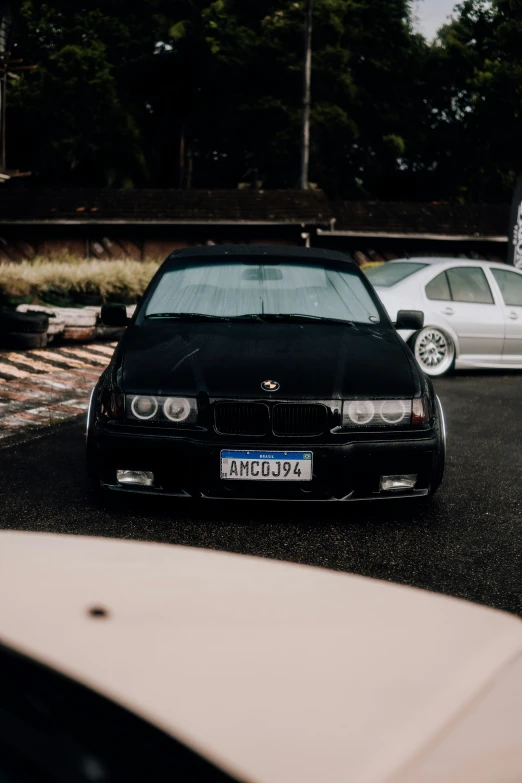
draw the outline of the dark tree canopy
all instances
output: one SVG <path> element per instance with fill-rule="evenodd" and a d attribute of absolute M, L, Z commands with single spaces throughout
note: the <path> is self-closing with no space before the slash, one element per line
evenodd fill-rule
<path fill-rule="evenodd" d="M 303 44 L 304 0 L 82 0 L 23 0 L 14 55 L 40 67 L 9 85 L 8 165 L 32 171 L 35 183 L 133 187 L 237 187 L 238 183 L 267 187 L 294 187 L 298 180 Z M 450 199 L 495 201 L 509 198 L 514 181 L 522 171 L 522 110 L 522 0 L 465 0 L 431 45 L 414 30 L 409 0 L 314 0 L 312 136 L 310 179 L 333 197 L 426 200 Z"/>

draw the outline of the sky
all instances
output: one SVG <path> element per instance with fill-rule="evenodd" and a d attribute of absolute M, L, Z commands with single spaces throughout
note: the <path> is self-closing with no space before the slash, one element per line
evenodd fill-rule
<path fill-rule="evenodd" d="M 414 9 L 419 21 L 419 29 L 428 39 L 432 39 L 441 25 L 447 21 L 447 17 L 452 11 L 456 5 L 456 0 L 416 0 Z"/>

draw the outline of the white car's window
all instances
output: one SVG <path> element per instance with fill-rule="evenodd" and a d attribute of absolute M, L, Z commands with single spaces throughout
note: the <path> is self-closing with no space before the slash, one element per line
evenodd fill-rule
<path fill-rule="evenodd" d="M 365 273 L 367 277 L 374 286 L 391 287 L 420 269 L 424 268 L 428 264 L 413 262 L 395 262 L 382 264 L 381 266 L 369 268 Z"/>
<path fill-rule="evenodd" d="M 484 272 L 480 267 L 457 267 L 447 270 L 447 274 L 452 298 L 452 300 L 457 302 L 493 304 L 494 300 Z"/>
<path fill-rule="evenodd" d="M 507 306 L 518 306 L 522 307 L 522 275 L 509 270 L 491 269 L 492 272 L 500 288 L 504 301 Z"/>
<path fill-rule="evenodd" d="M 451 301 L 451 294 L 447 277 L 446 272 L 442 272 L 426 285 L 425 292 L 428 299 L 432 300 Z"/>
<path fill-rule="evenodd" d="M 160 278 L 146 310 L 146 316 L 164 313 L 194 313 L 222 317 L 236 317 L 253 314 L 297 314 L 353 321 L 360 323 L 375 323 L 381 321 L 379 312 L 357 270 L 331 268 L 324 266 L 286 262 L 262 264 L 225 261 L 227 262 L 197 263 L 169 269 Z"/>

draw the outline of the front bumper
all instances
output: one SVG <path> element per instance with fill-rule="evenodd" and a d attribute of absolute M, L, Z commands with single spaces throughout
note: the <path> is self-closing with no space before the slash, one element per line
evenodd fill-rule
<path fill-rule="evenodd" d="M 220 458 L 222 450 L 259 450 L 259 443 L 220 441 L 205 442 L 189 437 L 133 433 L 124 428 L 107 426 L 98 430 L 90 451 L 91 469 L 105 488 L 119 492 L 190 498 L 272 500 L 337 501 L 376 500 L 425 496 L 429 494 L 439 456 L 439 443 L 435 431 L 423 431 L 409 437 L 378 439 L 338 444 L 291 443 L 291 451 L 313 451 L 313 478 L 311 482 L 292 482 L 228 481 L 220 478 Z M 116 483 L 117 469 L 151 471 L 155 474 L 155 488 L 122 486 Z M 392 474 L 418 474 L 418 480 L 414 491 L 379 491 L 380 476 Z M 263 450 L 281 450 L 281 444 L 262 443 Z"/>

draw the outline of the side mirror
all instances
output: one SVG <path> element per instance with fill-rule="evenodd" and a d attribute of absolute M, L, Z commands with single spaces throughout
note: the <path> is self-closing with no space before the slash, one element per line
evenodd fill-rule
<path fill-rule="evenodd" d="M 395 325 L 396 329 L 411 330 L 417 331 L 423 328 L 424 324 L 424 314 L 422 311 L 414 310 L 400 310 L 397 314 L 397 319 Z"/>
<path fill-rule="evenodd" d="M 129 321 L 126 308 L 124 305 L 104 304 L 101 309 L 101 320 L 103 325 L 111 327 L 124 327 L 128 325 Z"/>

